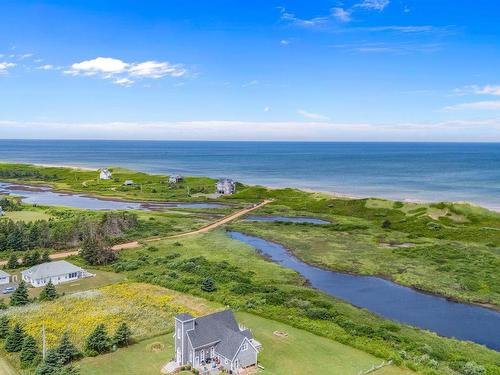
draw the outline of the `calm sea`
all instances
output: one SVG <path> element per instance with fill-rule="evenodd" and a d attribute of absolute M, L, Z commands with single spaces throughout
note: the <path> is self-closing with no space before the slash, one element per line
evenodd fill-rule
<path fill-rule="evenodd" d="M 354 143 L 250 142 L 136 141 L 60 141 L 0 140 L 0 160 L 33 163 L 60 164 L 90 167 L 120 166 L 152 173 L 172 173 L 218 177 L 230 177 L 243 182 L 279 187 L 285 186 L 335 192 L 358 196 L 375 196 L 402 200 L 455 201 L 468 201 L 500 211 L 500 144 L 448 143 Z"/>

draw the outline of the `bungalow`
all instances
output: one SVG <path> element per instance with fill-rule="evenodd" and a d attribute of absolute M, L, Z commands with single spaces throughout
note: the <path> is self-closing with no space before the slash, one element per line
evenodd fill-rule
<path fill-rule="evenodd" d="M 64 260 L 60 261 L 57 261 L 39 264 L 21 272 L 23 281 L 29 283 L 34 287 L 41 287 L 46 285 L 50 280 L 54 285 L 66 282 L 68 282 L 83 278 L 95 276 L 95 275 L 89 273 L 83 269 Z"/>
<path fill-rule="evenodd" d="M 227 310 L 196 318 L 189 314 L 183 313 L 175 317 L 175 361 L 178 366 L 190 365 L 199 369 L 205 367 L 222 368 L 228 372 L 235 372 L 253 366 L 257 364 L 258 349 L 262 346 L 253 337 L 251 331 L 244 327 L 239 326 L 231 310 Z"/>
<path fill-rule="evenodd" d="M 234 194 L 236 191 L 236 183 L 231 179 L 223 178 L 225 179 L 219 179 L 217 183 L 216 184 L 216 189 L 217 193 L 222 194 Z"/>
<path fill-rule="evenodd" d="M 133 186 L 134 184 L 133 180 L 126 180 L 123 184 L 123 186 Z"/>
<path fill-rule="evenodd" d="M 183 179 L 183 177 L 179 175 L 173 175 L 169 177 L 169 184 L 175 184 L 182 181 Z"/>
<path fill-rule="evenodd" d="M 7 284 L 10 282 L 10 274 L 2 270 L 0 270 L 0 285 Z"/>
<path fill-rule="evenodd" d="M 99 176 L 101 180 L 111 180 L 112 178 L 112 174 L 108 169 L 104 168 L 100 170 L 100 176 Z"/>

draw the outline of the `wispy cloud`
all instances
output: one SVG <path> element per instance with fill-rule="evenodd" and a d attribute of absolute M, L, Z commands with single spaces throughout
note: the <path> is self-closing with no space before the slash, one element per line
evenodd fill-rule
<path fill-rule="evenodd" d="M 55 66 L 51 64 L 46 64 L 36 67 L 36 69 L 41 70 L 49 71 L 50 70 L 62 70 L 63 68 L 59 66 Z"/>
<path fill-rule="evenodd" d="M 453 90 L 453 93 L 457 95 L 464 95 L 468 94 L 481 95 L 485 95 L 500 96 L 500 85 L 493 85 L 489 84 L 484 86 L 476 85 L 469 85 L 462 88 L 460 88 Z"/>
<path fill-rule="evenodd" d="M 16 64 L 15 63 L 7 62 L 0 62 L 0 74 L 6 74 L 10 68 L 12 68 L 16 66 Z"/>
<path fill-rule="evenodd" d="M 158 79 L 168 76 L 173 77 L 181 77 L 187 75 L 187 71 L 181 64 L 170 64 L 169 62 L 147 61 L 139 63 L 129 63 L 118 59 L 106 57 L 97 57 L 97 58 L 72 64 L 70 68 L 64 71 L 65 74 L 76 76 L 86 76 L 112 80 L 115 84 L 128 86 L 134 83 L 134 79 L 145 79 L 143 78 Z"/>
<path fill-rule="evenodd" d="M 383 10 L 389 5 L 390 1 L 391 0 L 363 0 L 363 1 L 359 3 L 354 5 L 354 7 L 362 8 L 372 10 L 382 11 Z"/>
<path fill-rule="evenodd" d="M 446 111 L 469 110 L 500 110 L 500 100 L 494 100 L 490 101 L 481 101 L 475 102 L 461 103 L 444 107 L 443 110 Z"/>
<path fill-rule="evenodd" d="M 241 86 L 245 88 L 247 87 L 254 86 L 258 85 L 259 83 L 259 81 L 254 79 L 254 80 L 249 81 L 242 84 Z"/>
<path fill-rule="evenodd" d="M 296 112 L 300 115 L 306 118 L 314 120 L 323 121 L 329 120 L 329 118 L 327 116 L 320 114 L 310 112 L 303 109 L 300 109 Z"/>
<path fill-rule="evenodd" d="M 401 42 L 376 42 L 372 43 L 364 42 L 358 43 L 330 45 L 331 47 L 359 53 L 384 53 L 403 54 L 416 52 L 425 53 L 429 53 L 437 51 L 441 49 L 442 45 L 438 43 Z"/>
<path fill-rule="evenodd" d="M 289 22 L 297 26 L 304 27 L 314 27 L 325 24 L 329 21 L 329 16 L 325 16 L 315 17 L 308 19 L 299 18 L 294 14 L 289 12 L 283 7 L 278 7 L 281 13 L 281 20 Z"/>
<path fill-rule="evenodd" d="M 282 39 L 281 41 L 280 39 L 280 44 L 283 45 L 289 45 L 291 43 L 289 39 Z"/>
<path fill-rule="evenodd" d="M 340 7 L 333 7 L 331 11 L 333 16 L 337 19 L 342 22 L 349 22 L 353 19 L 351 17 L 351 12 Z"/>

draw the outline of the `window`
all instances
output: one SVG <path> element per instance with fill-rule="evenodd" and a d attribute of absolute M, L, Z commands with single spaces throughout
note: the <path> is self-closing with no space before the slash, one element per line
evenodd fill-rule
<path fill-rule="evenodd" d="M 177 333 L 177 338 L 180 339 L 181 339 L 181 330 L 182 329 L 178 328 Z"/>
<path fill-rule="evenodd" d="M 242 347 L 241 351 L 245 351 L 248 350 L 248 344 L 246 341 L 242 346 Z"/>
<path fill-rule="evenodd" d="M 225 364 L 227 365 L 229 363 L 228 359 L 225 359 Z"/>
<path fill-rule="evenodd" d="M 204 361 L 205 359 L 205 351 L 203 348 L 200 353 L 201 359 L 201 361 Z"/>

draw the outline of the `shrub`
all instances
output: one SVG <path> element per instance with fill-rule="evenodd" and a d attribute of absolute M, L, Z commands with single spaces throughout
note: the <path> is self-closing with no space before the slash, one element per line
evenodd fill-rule
<path fill-rule="evenodd" d="M 118 328 L 113 338 L 113 343 L 119 347 L 121 347 L 128 346 L 130 342 L 132 332 L 131 331 L 127 324 L 124 321 Z"/>
<path fill-rule="evenodd" d="M 21 351 L 23 344 L 24 339 L 24 335 L 25 335 L 23 330 L 19 324 L 16 324 L 15 326 L 9 334 L 6 339 L 5 346 L 5 350 L 8 352 L 17 352 Z"/>
<path fill-rule="evenodd" d="M 44 288 L 40 294 L 39 299 L 42 301 L 51 301 L 59 297 L 58 296 L 55 286 L 50 279 L 49 281 Z"/>
<path fill-rule="evenodd" d="M 206 277 L 208 278 L 204 278 L 201 285 L 201 290 L 207 292 L 213 292 L 217 290 L 217 288 L 214 281 L 211 277 Z"/>
<path fill-rule="evenodd" d="M 25 368 L 32 366 L 35 359 L 38 356 L 39 352 L 35 339 L 30 335 L 26 335 L 24 338 L 20 355 L 20 359 L 21 367 Z"/>
<path fill-rule="evenodd" d="M 24 280 L 22 280 L 19 284 L 17 288 L 12 295 L 10 299 L 10 305 L 13 306 L 19 306 L 28 304 L 30 302 L 29 300 L 27 286 Z"/>
<path fill-rule="evenodd" d="M 89 336 L 86 342 L 85 349 L 86 353 L 90 356 L 95 356 L 95 355 L 104 353 L 109 351 L 111 347 L 111 341 L 107 334 L 106 328 L 105 328 L 104 324 L 99 324 L 95 329 Z"/>

